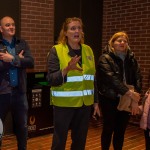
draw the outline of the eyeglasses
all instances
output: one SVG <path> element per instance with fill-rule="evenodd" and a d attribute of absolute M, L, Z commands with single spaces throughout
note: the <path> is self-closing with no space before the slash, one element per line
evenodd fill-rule
<path fill-rule="evenodd" d="M 72 26 L 72 27 L 68 29 L 74 31 L 77 30 L 82 30 L 82 27 L 80 26 Z"/>
<path fill-rule="evenodd" d="M 126 44 L 127 42 L 128 44 L 127 40 L 116 40 L 116 42 L 121 43 L 122 43 L 122 42 Z"/>

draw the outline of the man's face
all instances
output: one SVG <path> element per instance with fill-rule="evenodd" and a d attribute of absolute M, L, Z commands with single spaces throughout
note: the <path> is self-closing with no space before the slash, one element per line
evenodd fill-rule
<path fill-rule="evenodd" d="M 2 34 L 3 38 L 7 38 L 5 39 L 13 37 L 15 34 L 15 23 L 13 19 L 9 17 L 4 17 L 1 21 L 0 27 L 0 31 Z"/>

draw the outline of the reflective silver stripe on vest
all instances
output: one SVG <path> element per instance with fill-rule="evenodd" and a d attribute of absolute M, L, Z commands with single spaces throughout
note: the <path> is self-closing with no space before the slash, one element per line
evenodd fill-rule
<path fill-rule="evenodd" d="M 84 75 L 82 76 L 77 76 L 67 77 L 67 82 L 77 82 L 85 80 L 90 80 L 94 81 L 94 75 Z"/>
<path fill-rule="evenodd" d="M 83 95 L 93 95 L 94 94 L 94 90 L 84 90 L 83 93 Z"/>
<path fill-rule="evenodd" d="M 73 76 L 71 77 L 67 77 L 67 82 L 75 82 L 78 81 L 76 82 L 83 81 L 83 76 Z"/>
<path fill-rule="evenodd" d="M 94 81 L 94 75 L 84 75 L 84 80 L 90 80 Z"/>
<path fill-rule="evenodd" d="M 52 96 L 57 97 L 75 97 L 87 95 L 93 95 L 94 94 L 94 90 L 86 90 L 82 91 L 66 91 L 62 92 L 58 91 L 52 91 Z"/>

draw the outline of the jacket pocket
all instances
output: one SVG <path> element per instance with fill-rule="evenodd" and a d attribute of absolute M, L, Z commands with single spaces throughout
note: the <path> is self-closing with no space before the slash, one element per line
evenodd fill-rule
<path fill-rule="evenodd" d="M 113 100 L 117 98 L 118 94 L 112 89 L 101 89 L 100 91 L 99 89 L 99 94 L 106 97 L 106 98 L 113 99 Z"/>

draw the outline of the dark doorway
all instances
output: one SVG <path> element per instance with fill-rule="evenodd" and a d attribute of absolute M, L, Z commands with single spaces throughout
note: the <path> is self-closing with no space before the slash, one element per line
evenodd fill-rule
<path fill-rule="evenodd" d="M 77 1 L 71 0 L 65 0 L 61 1 L 59 0 L 55 0 L 55 18 L 54 23 L 55 21 L 54 30 L 54 40 L 56 41 L 59 35 L 59 34 L 61 27 L 62 24 L 66 18 L 71 17 L 79 17 L 82 19 L 84 26 L 85 42 L 85 44 L 87 44 L 92 47 L 92 48 L 94 52 L 96 63 L 100 54 L 102 43 L 102 19 L 103 13 L 102 15 L 103 9 L 103 0 L 94 0 L 90 1 L 84 0 L 75 0 Z"/>
<path fill-rule="evenodd" d="M 20 36 L 20 9 L 21 5 L 20 4 L 20 0 L 12 0 L 14 1 L 10 0 L 1 0 L 0 5 L 0 19 L 5 16 L 9 16 L 13 18 L 15 22 L 16 26 L 16 35 L 19 36 Z"/>

